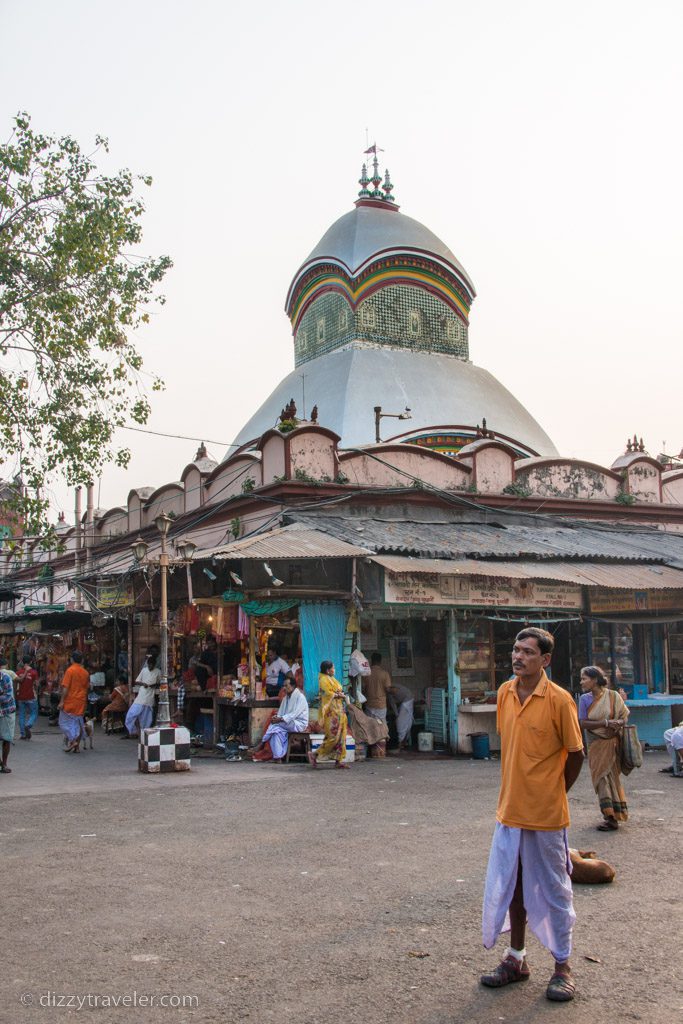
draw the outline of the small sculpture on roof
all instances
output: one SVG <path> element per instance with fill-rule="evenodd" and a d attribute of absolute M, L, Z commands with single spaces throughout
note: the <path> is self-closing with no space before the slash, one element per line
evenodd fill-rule
<path fill-rule="evenodd" d="M 294 399 L 292 398 L 288 404 L 281 410 L 280 417 L 280 422 L 296 420 L 297 408 Z"/>
<path fill-rule="evenodd" d="M 483 438 L 494 439 L 495 437 L 494 432 L 488 429 L 486 420 L 485 416 L 482 420 L 482 425 L 477 424 L 476 431 L 476 438 Z"/>
<path fill-rule="evenodd" d="M 310 418 L 311 423 L 318 423 L 318 408 L 317 403 L 311 411 Z"/>

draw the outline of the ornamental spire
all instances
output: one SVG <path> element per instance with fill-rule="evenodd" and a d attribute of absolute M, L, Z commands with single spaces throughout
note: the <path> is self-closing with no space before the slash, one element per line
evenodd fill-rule
<path fill-rule="evenodd" d="M 384 150 L 375 142 L 364 151 L 364 156 L 372 155 L 372 177 L 369 177 L 368 172 L 367 162 L 363 162 L 361 176 L 358 180 L 361 188 L 358 194 L 357 204 L 369 202 L 373 205 L 384 204 L 394 209 L 398 209 L 395 203 L 395 199 L 392 193 L 393 187 L 390 177 L 389 171 L 385 169 L 383 182 L 379 164 L 378 154 Z M 372 190 L 368 189 L 370 184 L 373 186 Z"/>
<path fill-rule="evenodd" d="M 359 198 L 369 198 L 370 193 L 367 187 L 369 183 L 369 179 L 367 173 L 367 164 L 363 162 L 361 176 L 358 183 L 361 185 L 361 189 L 358 194 Z"/>

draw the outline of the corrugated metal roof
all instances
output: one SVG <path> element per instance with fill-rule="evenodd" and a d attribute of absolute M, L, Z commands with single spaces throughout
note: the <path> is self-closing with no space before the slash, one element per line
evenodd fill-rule
<path fill-rule="evenodd" d="M 194 559 L 215 558 L 219 560 L 230 559 L 271 559 L 346 558 L 371 554 L 370 549 L 337 538 L 327 533 L 296 523 L 210 550 L 197 552 Z"/>
<path fill-rule="evenodd" d="M 351 543 L 361 543 L 377 553 L 409 554 L 429 558 L 508 558 L 593 561 L 660 562 L 683 568 L 683 535 L 654 529 L 609 526 L 584 522 L 555 526 L 542 521 L 537 524 L 522 525 L 516 522 L 466 522 L 453 517 L 450 522 L 434 520 L 424 515 L 424 521 L 378 517 L 371 515 L 339 515 L 291 512 L 286 517 Z M 422 514 L 415 510 L 416 517 Z"/>
<path fill-rule="evenodd" d="M 375 555 L 371 559 L 393 573 L 406 573 L 481 576 L 514 579 L 552 580 L 589 586 L 623 589 L 683 589 L 683 571 L 660 565 L 606 564 L 572 562 L 488 561 L 468 559 L 458 560 L 415 558 L 400 556 Z"/>

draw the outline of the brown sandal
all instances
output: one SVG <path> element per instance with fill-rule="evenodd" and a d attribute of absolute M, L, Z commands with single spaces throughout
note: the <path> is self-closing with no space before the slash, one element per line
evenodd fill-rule
<path fill-rule="evenodd" d="M 555 972 L 550 979 L 546 992 L 546 996 L 548 1000 L 561 1002 L 573 1000 L 575 992 L 575 983 L 571 974 L 560 972 Z"/>
<path fill-rule="evenodd" d="M 487 987 L 492 987 L 496 988 L 505 986 L 512 983 L 528 980 L 531 973 L 525 957 L 521 962 L 509 954 L 491 973 L 485 974 L 480 977 L 480 983 Z"/>

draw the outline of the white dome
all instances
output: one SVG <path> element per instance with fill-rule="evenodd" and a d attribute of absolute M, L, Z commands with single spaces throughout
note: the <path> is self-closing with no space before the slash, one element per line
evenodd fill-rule
<path fill-rule="evenodd" d="M 341 217 L 329 228 L 301 266 L 294 278 L 287 297 L 287 309 L 299 278 L 315 263 L 329 261 L 340 264 L 351 277 L 356 277 L 366 264 L 380 257 L 392 254 L 417 252 L 426 254 L 448 266 L 463 281 L 473 298 L 476 293 L 472 282 L 462 266 L 448 247 L 426 227 L 416 220 L 400 213 L 395 207 L 361 204 Z"/>
<path fill-rule="evenodd" d="M 294 397 L 299 418 L 308 415 L 317 404 L 320 424 L 340 435 L 342 448 L 366 445 L 375 442 L 374 406 L 380 405 L 385 412 L 401 413 L 407 405 L 411 411 L 411 419 L 405 422 L 382 420 L 383 437 L 438 428 L 445 431 L 448 425 L 474 427 L 485 419 L 490 430 L 513 439 L 532 452 L 547 456 L 558 454 L 550 438 L 516 398 L 487 371 L 450 355 L 416 352 L 356 342 L 307 362 L 305 368 L 306 409 L 302 404 L 302 367 L 293 371 L 282 381 L 240 432 L 234 442 L 239 445 L 252 441 L 277 424 L 281 409 Z"/>

